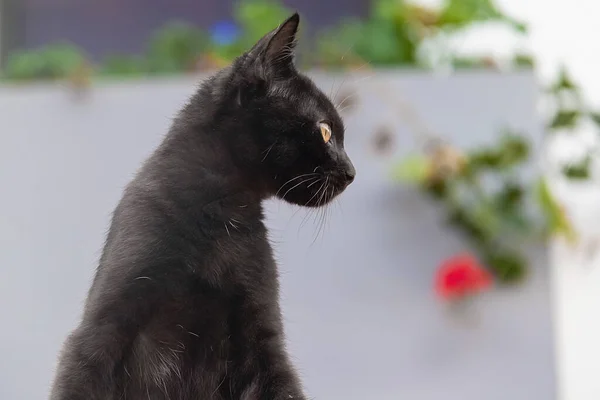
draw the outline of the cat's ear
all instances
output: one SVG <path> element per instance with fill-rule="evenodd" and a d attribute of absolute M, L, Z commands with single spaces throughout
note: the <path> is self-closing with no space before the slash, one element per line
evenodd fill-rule
<path fill-rule="evenodd" d="M 272 66 L 278 67 L 293 66 L 294 52 L 296 45 L 297 39 L 296 39 L 300 18 L 298 13 L 295 13 L 290 17 L 275 30 L 273 31 L 272 36 L 267 46 L 263 55 L 263 61 Z"/>
<path fill-rule="evenodd" d="M 251 56 L 255 57 L 265 71 L 266 72 L 286 73 L 292 70 L 294 66 L 294 52 L 296 45 L 298 28 L 300 20 L 299 14 L 296 12 L 285 21 L 277 28 L 265 35 L 249 52 Z"/>

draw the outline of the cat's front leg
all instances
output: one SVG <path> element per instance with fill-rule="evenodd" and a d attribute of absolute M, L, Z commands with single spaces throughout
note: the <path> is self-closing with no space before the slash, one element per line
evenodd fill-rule
<path fill-rule="evenodd" d="M 307 400 L 303 392 L 300 381 L 296 372 L 291 363 L 283 345 L 283 335 L 276 335 L 279 337 L 268 342 L 271 342 L 263 346 L 258 356 L 259 362 L 259 371 L 252 385 L 257 389 L 258 395 L 257 400 Z M 249 399 L 254 399 L 250 396 Z"/>
<path fill-rule="evenodd" d="M 116 365 L 122 350 L 122 345 L 118 340 L 114 340 L 117 331 L 110 326 L 99 326 L 91 325 L 82 325 L 72 333 L 66 341 L 58 364 L 56 376 L 50 395 L 50 400 L 102 400 L 113 399 L 117 394 L 117 387 L 113 374 Z"/>
<path fill-rule="evenodd" d="M 268 369 L 255 378 L 252 382 L 242 393 L 240 400 L 305 400 L 307 399 L 303 392 L 298 378 L 290 365 L 286 368 L 277 367 Z"/>

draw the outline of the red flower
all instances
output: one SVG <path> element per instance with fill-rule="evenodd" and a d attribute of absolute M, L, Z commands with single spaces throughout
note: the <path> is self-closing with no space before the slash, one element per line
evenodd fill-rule
<path fill-rule="evenodd" d="M 463 253 L 450 258 L 444 261 L 441 265 L 436 274 L 435 281 L 435 290 L 440 297 L 451 300 L 463 297 L 467 295 L 474 294 L 490 287 L 492 282 L 492 276 L 487 270 L 480 266 L 476 259 L 470 254 Z"/>

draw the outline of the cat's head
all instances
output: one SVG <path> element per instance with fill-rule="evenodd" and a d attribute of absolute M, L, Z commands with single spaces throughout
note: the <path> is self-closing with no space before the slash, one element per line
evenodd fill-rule
<path fill-rule="evenodd" d="M 269 193 L 289 202 L 303 206 L 316 207 L 327 203 L 340 193 L 355 179 L 355 169 L 344 148 L 344 125 L 335 107 L 327 96 L 307 77 L 299 73 L 294 66 L 294 53 L 299 22 L 299 14 L 295 14 L 257 42 L 254 47 L 235 61 L 228 78 L 229 95 L 231 110 L 229 116 L 236 119 L 243 132 L 238 134 L 236 150 L 249 168 L 259 174 L 263 185 Z"/>

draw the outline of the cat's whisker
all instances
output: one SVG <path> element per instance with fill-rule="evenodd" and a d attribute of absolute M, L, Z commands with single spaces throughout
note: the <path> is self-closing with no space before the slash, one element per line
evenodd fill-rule
<path fill-rule="evenodd" d="M 354 97 L 358 97 L 360 93 L 358 91 L 354 91 L 346 96 L 343 100 L 339 101 L 335 106 L 339 113 L 352 106 L 352 101 L 348 104 L 344 105 L 348 100 Z M 356 85 L 361 82 L 371 79 L 375 75 L 368 75 L 357 79 L 352 82 L 352 85 Z M 337 98 L 337 93 L 336 96 Z"/>
<path fill-rule="evenodd" d="M 370 64 L 368 62 L 364 62 L 363 64 L 350 73 L 346 74 L 335 95 L 332 99 L 334 100 L 336 99 L 339 92 L 348 78 L 348 77 L 352 76 L 352 72 L 353 73 L 359 72 L 366 66 Z M 361 82 L 362 81 L 367 79 L 371 79 L 374 75 L 373 73 L 373 75 L 369 75 L 353 81 L 352 84 L 354 85 Z"/>
<path fill-rule="evenodd" d="M 342 82 L 338 88 L 333 98 L 333 99 L 337 98 L 338 95 L 343 86 L 346 82 L 348 78 L 352 76 L 352 73 L 346 73 Z M 369 63 L 365 62 L 359 67 L 352 72 L 355 72 L 353 73 L 358 72 L 368 64 Z M 360 82 L 360 80 L 356 80 L 353 84 Z"/>
<path fill-rule="evenodd" d="M 340 212 L 343 216 L 343 208 L 340 201 L 339 202 L 339 197 L 335 199 L 334 202 L 336 206 L 340 211 Z"/>
<path fill-rule="evenodd" d="M 325 213 L 323 231 L 323 236 L 328 226 L 328 224 L 331 219 L 331 213 L 332 209 L 331 206 L 331 202 L 333 198 L 335 195 L 335 187 L 332 185 L 330 185 L 331 192 L 332 193 L 328 195 L 328 198 L 325 207 Z"/>
<path fill-rule="evenodd" d="M 346 56 L 352 51 L 354 46 L 355 46 L 355 43 L 353 43 L 348 46 L 348 47 L 344 52 L 340 58 L 340 61 L 343 61 Z M 330 92 L 330 94 L 329 98 L 332 99 L 335 97 L 332 97 L 333 89 L 335 85 L 335 78 L 334 78 Z M 337 94 L 344 83 L 344 79 L 336 91 L 336 96 Z"/>
<path fill-rule="evenodd" d="M 346 105 L 348 106 L 344 106 L 343 108 L 337 110 L 339 114 L 340 113 L 341 114 L 342 113 L 347 109 L 353 107 L 350 105 Z"/>
<path fill-rule="evenodd" d="M 314 182 L 307 186 L 307 188 L 309 188 L 315 184 L 319 183 L 322 180 L 318 180 Z M 312 197 L 309 201 L 310 202 L 311 199 L 312 201 Z M 308 202 L 306 203 L 307 205 L 308 203 Z M 314 195 L 313 196 L 314 198 Z"/>
<path fill-rule="evenodd" d="M 353 85 L 355 85 L 362 82 L 373 78 L 376 75 L 367 75 L 352 82 Z"/>
<path fill-rule="evenodd" d="M 285 200 L 285 196 L 291 191 L 297 187 L 305 183 L 309 182 L 314 179 L 318 179 L 319 178 L 312 177 L 308 178 L 307 178 L 301 181 L 286 191 L 284 195 L 280 197 Z"/>
<path fill-rule="evenodd" d="M 333 77 L 331 86 L 329 91 L 328 98 L 331 100 L 333 100 L 332 93 L 333 95 L 333 91 L 335 84 L 335 79 L 336 81 L 335 77 Z"/>
<path fill-rule="evenodd" d="M 261 163 L 265 161 L 270 152 L 274 146 L 276 144 L 277 140 L 275 142 L 264 151 L 262 152 L 265 153 L 266 153 L 262 159 L 261 158 Z"/>
<path fill-rule="evenodd" d="M 304 207 L 297 206 L 297 208 L 292 215 L 292 219 L 295 216 L 298 211 L 302 210 L 315 198 L 318 193 L 318 190 L 306 203 L 305 201 Z M 307 189 L 318 183 L 323 182 L 323 180 L 320 176 L 320 178 L 311 183 L 307 186 Z"/>
<path fill-rule="evenodd" d="M 231 238 L 231 235 L 226 223 L 224 223 L 225 228 L 229 237 Z"/>
<path fill-rule="evenodd" d="M 230 220 L 229 223 L 232 227 L 238 231 L 239 231 L 239 227 Z"/>
<path fill-rule="evenodd" d="M 318 204 L 319 210 L 317 214 L 318 216 L 318 225 L 319 227 L 311 245 L 315 243 L 319 237 L 323 223 L 323 219 L 325 215 L 325 209 L 323 206 L 327 199 L 326 197 L 328 192 L 329 184 L 329 177 L 327 177 L 325 185 L 317 204 Z"/>
<path fill-rule="evenodd" d="M 327 218 L 328 218 L 328 214 L 329 210 L 327 200 L 328 202 L 329 194 L 329 190 L 326 190 L 325 193 L 324 201 L 324 205 L 322 207 L 323 211 L 321 216 L 318 234 L 317 235 L 317 239 L 322 239 L 324 236 Z"/>
<path fill-rule="evenodd" d="M 276 193 L 275 196 L 277 196 L 284 187 L 294 181 L 301 178 L 309 176 L 314 176 L 319 174 L 316 173 L 309 173 L 305 174 L 302 174 L 292 178 L 283 184 Z"/>
<path fill-rule="evenodd" d="M 331 186 L 331 193 L 329 201 L 326 207 L 327 207 L 327 209 L 328 217 L 327 215 L 325 230 L 327 230 L 330 222 L 331 220 L 331 216 L 333 212 L 332 202 L 334 197 L 335 197 L 335 187 L 333 186 Z"/>
<path fill-rule="evenodd" d="M 316 202 L 316 205 L 306 217 L 312 216 L 313 217 L 313 221 L 316 225 L 317 221 L 317 218 L 319 214 L 320 210 L 320 200 L 322 196 L 322 192 L 326 185 L 326 179 L 319 188 L 317 192 L 317 196 L 319 196 L 319 197 Z"/>
<path fill-rule="evenodd" d="M 345 97 L 341 101 L 336 104 L 336 108 L 339 112 L 340 106 L 341 106 L 349 99 L 355 96 L 358 96 L 358 92 L 354 92 L 352 93 L 351 93 Z M 348 105 L 344 106 L 347 107 Z"/>
<path fill-rule="evenodd" d="M 322 188 L 323 188 L 325 184 L 325 180 L 321 178 L 315 182 L 311 183 L 309 187 L 315 184 L 320 182 L 322 184 L 319 188 L 313 195 L 305 204 L 305 206 L 309 204 L 314 198 L 318 196 Z M 315 208 L 310 208 L 309 210 L 303 218 L 301 222 L 298 230 L 300 230 L 304 225 L 309 217 L 315 212 Z"/>

